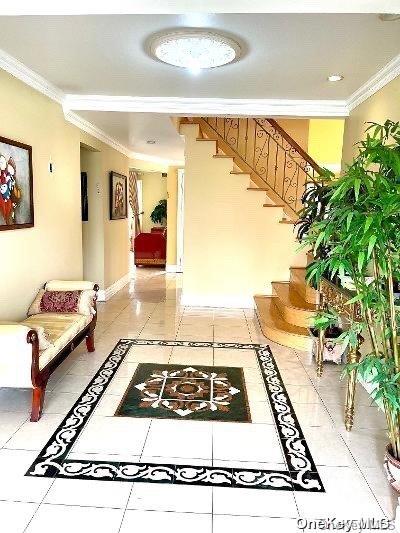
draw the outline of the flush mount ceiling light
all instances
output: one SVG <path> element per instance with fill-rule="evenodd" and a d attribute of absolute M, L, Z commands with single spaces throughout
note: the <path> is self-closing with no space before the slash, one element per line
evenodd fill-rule
<path fill-rule="evenodd" d="M 147 140 L 146 143 L 152 145 L 156 143 L 156 141 L 151 139 L 149 140 Z"/>
<path fill-rule="evenodd" d="M 337 82 L 343 80 L 343 75 L 338 74 L 335 74 L 328 76 L 327 80 L 331 82 Z"/>
<path fill-rule="evenodd" d="M 400 19 L 400 14 L 380 14 L 379 17 L 382 21 L 387 22 L 395 21 Z"/>
<path fill-rule="evenodd" d="M 204 69 L 212 68 L 222 66 L 231 63 L 239 58 L 241 49 L 238 43 L 227 37 L 209 31 L 199 30 L 183 30 L 165 34 L 154 39 L 151 45 L 151 52 L 156 58 L 165 63 L 175 66 L 189 69 L 193 72 L 198 72 Z"/>

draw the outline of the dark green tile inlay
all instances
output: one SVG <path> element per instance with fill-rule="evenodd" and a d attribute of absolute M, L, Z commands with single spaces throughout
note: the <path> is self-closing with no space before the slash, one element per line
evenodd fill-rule
<path fill-rule="evenodd" d="M 211 421 L 251 422 L 250 413 L 244 379 L 243 369 L 235 367 L 216 367 L 193 365 L 173 365 L 146 363 L 140 363 L 115 414 L 116 416 L 200 420 Z"/>

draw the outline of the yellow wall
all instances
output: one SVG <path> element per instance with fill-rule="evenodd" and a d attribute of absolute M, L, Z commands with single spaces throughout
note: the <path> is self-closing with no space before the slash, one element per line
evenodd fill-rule
<path fill-rule="evenodd" d="M 167 178 L 161 176 L 161 172 L 144 172 L 139 176 L 142 181 L 143 211 L 143 225 L 142 232 L 150 232 L 152 227 L 157 225 L 151 221 L 150 216 L 155 207 L 161 199 L 167 199 Z"/>
<path fill-rule="evenodd" d="M 297 248 L 292 225 L 278 223 L 282 216 L 282 208 L 263 208 L 265 197 L 262 192 L 248 192 L 249 176 L 237 175 L 232 177 L 233 161 L 227 158 L 214 159 L 215 143 L 197 142 L 198 128 L 194 125 L 182 125 L 181 130 L 185 135 L 185 221 L 184 246 L 183 302 L 188 305 L 201 305 L 235 307 L 253 306 L 253 296 L 257 293 L 267 294 L 271 292 L 271 281 L 289 280 L 289 266 L 304 266 L 306 255 L 297 253 Z"/>
<path fill-rule="evenodd" d="M 101 152 L 95 151 L 81 146 L 80 157 L 81 155 L 81 171 L 87 172 L 88 182 L 88 221 L 82 222 L 82 235 L 83 241 L 82 245 L 83 255 L 83 278 L 91 280 L 96 280 L 100 287 L 104 289 L 104 258 L 103 201 L 98 186 L 98 178 L 101 174 Z"/>
<path fill-rule="evenodd" d="M 343 142 L 344 124 L 344 119 L 310 119 L 309 126 L 308 153 L 321 167 L 327 168 L 336 173 L 340 173 L 341 163 L 341 158 Z"/>
<path fill-rule="evenodd" d="M 309 119 L 278 119 L 277 122 L 296 142 L 304 151 L 308 152 L 309 126 Z"/>
<path fill-rule="evenodd" d="M 100 270 L 93 270 L 93 279 L 105 288 L 128 273 L 128 221 L 109 221 L 108 208 L 108 174 L 111 169 L 128 175 L 128 158 L 69 123 L 65 120 L 61 106 L 0 69 L 0 135 L 33 146 L 33 160 L 35 224 L 33 228 L 8 231 L 0 231 L 0 251 L 2 279 L 7 281 L 0 287 L 0 320 L 17 320 L 23 318 L 38 289 L 49 279 L 83 279 L 83 243 L 82 235 L 86 233 L 82 229 L 80 191 L 81 142 L 101 153 L 97 168 L 100 180 L 100 196 L 103 209 L 102 217 L 96 220 L 104 234 L 103 256 L 94 251 L 94 262 Z M 55 171 L 50 175 L 47 164 L 52 160 Z M 89 211 L 94 206 L 92 199 Z"/>
<path fill-rule="evenodd" d="M 395 121 L 400 121 L 400 75 L 384 87 L 353 110 L 351 111 L 350 116 L 346 119 L 345 124 L 343 151 L 343 164 L 350 164 L 358 149 L 353 145 L 364 138 L 365 123 L 370 121 L 382 123 L 387 119 Z"/>
<path fill-rule="evenodd" d="M 91 238 L 92 244 L 89 249 L 96 247 L 97 253 L 92 254 L 84 252 L 84 260 L 85 271 L 91 279 L 96 274 L 100 276 L 99 286 L 106 289 L 129 273 L 129 250 L 128 219 L 110 220 L 109 213 L 109 175 L 112 170 L 128 177 L 129 169 L 129 158 L 104 143 L 84 132 L 80 132 L 80 141 L 86 146 L 97 152 L 90 152 L 88 156 L 93 161 L 94 167 L 89 177 L 90 188 L 89 193 L 89 225 L 91 229 Z M 99 271 L 103 263 L 103 276 Z M 92 215 L 92 222 L 90 212 L 91 208 L 95 211 Z M 101 258 L 101 246 L 102 248 L 103 262 Z"/>
<path fill-rule="evenodd" d="M 81 223 L 79 130 L 65 121 L 61 106 L 4 72 L 0 70 L 0 135 L 33 146 L 34 205 L 35 211 L 35 224 L 34 228 L 0 232 L 1 279 L 0 296 L 0 319 L 18 320 L 22 318 L 40 286 L 47 280 L 54 278 L 78 279 L 82 277 L 82 234 Z M 56 169 L 51 175 L 48 171 L 48 164 L 51 157 Z"/>
<path fill-rule="evenodd" d="M 129 168 L 145 172 L 168 172 L 168 165 L 163 163 L 148 161 L 141 159 L 133 158 L 129 158 Z"/>
<path fill-rule="evenodd" d="M 167 183 L 167 265 L 176 265 L 177 259 L 177 207 L 178 185 L 178 167 L 174 167 L 170 166 L 168 170 Z"/>

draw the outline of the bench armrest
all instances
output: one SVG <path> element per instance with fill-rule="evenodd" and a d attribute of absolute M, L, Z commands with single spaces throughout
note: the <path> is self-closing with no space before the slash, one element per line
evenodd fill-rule
<path fill-rule="evenodd" d="M 33 366 L 38 364 L 39 351 L 38 348 L 38 341 L 36 332 L 21 324 L 0 324 L 0 387 L 32 387 L 32 374 Z"/>

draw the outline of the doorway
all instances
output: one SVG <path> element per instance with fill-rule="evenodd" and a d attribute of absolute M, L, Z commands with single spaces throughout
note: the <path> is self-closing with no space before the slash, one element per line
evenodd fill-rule
<path fill-rule="evenodd" d="M 184 256 L 184 169 L 178 169 L 178 184 L 177 207 L 177 255 L 176 272 L 181 273 L 183 272 Z"/>

